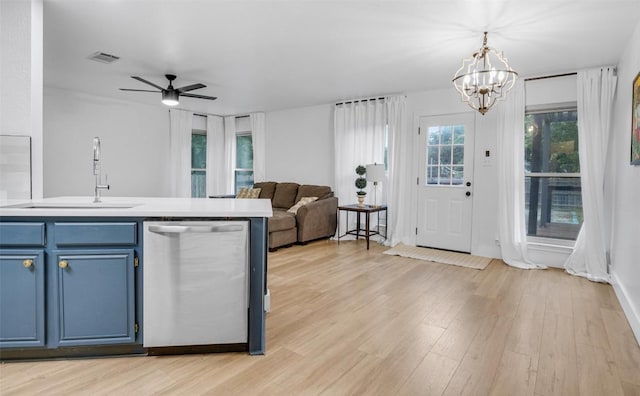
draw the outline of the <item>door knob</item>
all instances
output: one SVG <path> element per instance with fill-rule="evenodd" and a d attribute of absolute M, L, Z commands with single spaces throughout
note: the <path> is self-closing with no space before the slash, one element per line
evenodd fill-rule
<path fill-rule="evenodd" d="M 29 268 L 32 267 L 33 263 L 33 260 L 29 259 L 25 259 L 22 264 L 25 268 Z"/>
<path fill-rule="evenodd" d="M 63 260 L 59 262 L 59 268 L 63 269 L 67 268 L 68 264 L 68 262 L 64 260 Z"/>
<path fill-rule="evenodd" d="M 468 197 L 472 194 L 470 193 L 472 192 L 468 191 L 464 194 Z"/>
<path fill-rule="evenodd" d="M 467 181 L 469 182 L 466 182 L 466 186 L 469 187 L 471 186 L 471 182 Z"/>

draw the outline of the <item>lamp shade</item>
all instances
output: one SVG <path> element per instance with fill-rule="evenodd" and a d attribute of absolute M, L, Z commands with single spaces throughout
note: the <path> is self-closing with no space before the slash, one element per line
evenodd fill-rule
<path fill-rule="evenodd" d="M 382 182 L 385 178 L 385 173 L 384 164 L 377 164 L 373 163 L 375 164 L 370 164 L 366 165 L 366 180 L 373 182 Z"/>

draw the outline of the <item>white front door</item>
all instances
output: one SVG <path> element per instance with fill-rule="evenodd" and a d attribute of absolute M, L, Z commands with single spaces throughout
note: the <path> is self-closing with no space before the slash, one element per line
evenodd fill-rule
<path fill-rule="evenodd" d="M 418 182 L 418 206 L 417 245 L 435 248 L 465 252 L 471 252 L 474 135 L 474 112 L 440 116 L 420 117 L 420 170 Z"/>

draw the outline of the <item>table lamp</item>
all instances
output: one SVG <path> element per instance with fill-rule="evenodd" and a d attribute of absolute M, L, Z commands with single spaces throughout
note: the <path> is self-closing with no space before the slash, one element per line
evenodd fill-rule
<path fill-rule="evenodd" d="M 378 182 L 384 181 L 385 177 L 385 171 L 384 164 L 379 164 L 375 163 L 366 165 L 366 180 L 373 182 L 374 186 L 374 207 L 378 207 L 377 202 L 377 186 Z"/>

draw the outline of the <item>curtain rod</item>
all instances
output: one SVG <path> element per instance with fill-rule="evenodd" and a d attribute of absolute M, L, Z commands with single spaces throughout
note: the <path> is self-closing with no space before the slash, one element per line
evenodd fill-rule
<path fill-rule="evenodd" d="M 372 98 L 368 98 L 351 100 L 343 102 L 336 103 L 335 106 L 337 106 L 347 104 L 362 102 L 369 101 L 382 100 L 386 98 L 384 97 L 374 97 Z"/>
<path fill-rule="evenodd" d="M 194 111 L 193 116 L 205 117 L 206 119 L 207 115 L 208 114 L 204 114 L 196 113 Z M 223 117 L 222 115 L 214 114 L 210 114 L 208 115 L 220 116 L 218 117 Z M 176 109 L 179 110 L 188 111 L 190 110 Z M 170 108 L 169 110 L 171 110 Z"/>
<path fill-rule="evenodd" d="M 552 75 L 535 77 L 525 78 L 524 81 L 531 81 L 545 79 L 552 78 L 569 76 L 573 75 L 577 75 L 577 72 L 572 72 L 568 73 L 558 74 Z"/>
<path fill-rule="evenodd" d="M 193 113 L 194 116 L 207 117 L 207 115 L 205 114 Z M 235 118 L 243 118 L 250 117 L 250 115 L 244 115 L 240 116 L 236 116 Z M 223 117 L 225 117 L 220 115 L 214 114 L 210 114 L 208 115 L 213 115 Z"/>
<path fill-rule="evenodd" d="M 535 77 L 525 78 L 525 81 L 531 81 L 550 78 L 561 77 L 569 76 L 573 75 L 577 75 L 577 72 L 569 72 L 567 73 L 558 74 L 552 75 Z M 603 66 L 602 69 L 606 68 L 609 69 L 613 69 L 614 75 L 618 74 L 617 73 L 617 67 L 613 66 Z"/>

